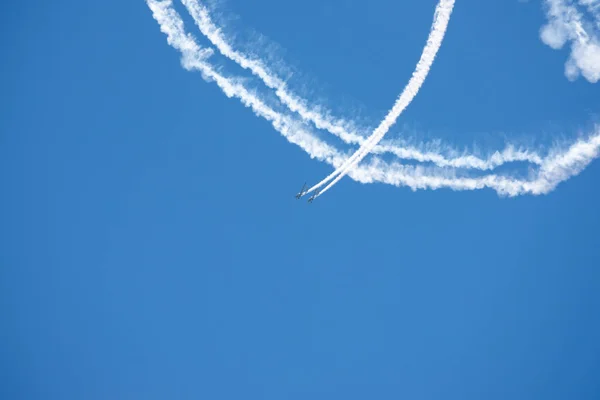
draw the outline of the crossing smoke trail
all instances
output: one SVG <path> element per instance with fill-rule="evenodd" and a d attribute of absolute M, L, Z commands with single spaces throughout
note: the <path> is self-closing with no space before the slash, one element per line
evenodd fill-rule
<path fill-rule="evenodd" d="M 453 8 L 455 0 L 440 0 L 435 10 L 434 19 L 428 40 L 420 59 L 412 76 L 407 85 L 390 111 L 371 136 L 356 152 L 347 162 L 309 190 L 311 192 L 331 181 L 317 196 L 327 191 L 341 179 L 368 154 L 373 147 L 381 140 L 404 110 L 411 102 L 417 94 L 426 78 L 437 53 L 442 43 L 449 21 Z"/>
<path fill-rule="evenodd" d="M 527 194 L 539 195 L 550 192 L 561 182 L 581 172 L 600 152 L 600 126 L 596 126 L 588 138 L 579 140 L 563 152 L 557 152 L 543 160 L 539 169 L 529 180 L 516 179 L 509 176 L 487 175 L 480 177 L 466 177 L 456 176 L 453 172 L 413 166 L 408 166 L 397 163 L 387 163 L 375 157 L 369 165 L 360 165 L 347 173 L 351 178 L 362 183 L 380 182 L 398 186 L 407 186 L 413 190 L 447 188 L 455 190 L 473 190 L 487 188 L 494 189 L 499 195 L 512 196 Z M 181 17 L 172 7 L 172 0 L 148 0 L 146 1 L 161 29 L 167 36 L 168 43 L 182 53 L 182 65 L 189 70 L 194 69 L 200 71 L 206 80 L 215 82 L 228 97 L 238 98 L 258 116 L 265 118 L 290 142 L 299 146 L 311 156 L 336 167 L 342 166 L 348 158 L 317 138 L 302 124 L 287 116 L 275 111 L 233 78 L 227 78 L 215 70 L 207 60 L 213 51 L 199 47 L 193 37 L 185 33 Z"/>
<path fill-rule="evenodd" d="M 198 0 L 181 0 L 201 32 L 215 47 L 224 56 L 235 62 L 243 68 L 249 70 L 256 76 L 262 80 L 266 86 L 274 90 L 280 101 L 292 111 L 298 113 L 303 120 L 312 122 L 317 128 L 326 130 L 335 135 L 347 143 L 352 144 L 364 145 L 366 141 L 362 136 L 352 131 L 347 122 L 331 118 L 316 110 L 310 108 L 306 105 L 307 101 L 289 92 L 284 81 L 266 67 L 262 62 L 232 48 L 230 42 L 219 27 L 215 25 L 210 16 L 209 9 Z M 486 159 L 482 159 L 473 155 L 464 155 L 448 159 L 439 152 L 425 151 L 415 147 L 399 146 L 383 143 L 376 146 L 371 151 L 376 154 L 391 153 L 399 158 L 414 160 L 421 162 L 431 162 L 441 167 L 468 168 L 484 170 L 491 170 L 505 163 L 521 161 L 539 165 L 542 159 L 539 155 L 534 152 L 518 149 L 510 145 L 500 152 L 496 152 Z"/>

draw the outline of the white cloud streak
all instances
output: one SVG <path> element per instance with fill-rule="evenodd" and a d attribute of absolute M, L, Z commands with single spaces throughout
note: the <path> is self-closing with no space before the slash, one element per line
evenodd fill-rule
<path fill-rule="evenodd" d="M 410 187 L 412 190 L 448 188 L 455 190 L 473 190 L 487 188 L 494 189 L 499 195 L 512 196 L 527 194 L 539 195 L 549 193 L 561 182 L 581 172 L 600 152 L 600 126 L 596 126 L 589 137 L 579 140 L 563 152 L 558 152 L 542 160 L 539 170 L 532 175 L 531 179 L 525 180 L 491 174 L 480 177 L 464 177 L 456 176 L 456 171 L 403 165 L 397 162 L 387 163 L 376 157 L 368 164 L 359 166 L 348 173 L 351 178 L 362 183 L 380 182 L 393 185 Z M 161 29 L 167 36 L 168 43 L 182 53 L 182 66 L 189 70 L 199 70 L 206 81 L 214 81 L 227 96 L 237 98 L 247 107 L 251 108 L 256 115 L 266 119 L 290 142 L 296 144 L 311 156 L 336 167 L 343 165 L 348 158 L 336 149 L 317 138 L 302 122 L 273 110 L 255 94 L 249 91 L 236 79 L 223 76 L 207 61 L 212 53 L 211 49 L 202 48 L 197 44 L 192 36 L 186 33 L 180 16 L 172 7 L 172 0 L 148 0 L 146 1 Z"/>

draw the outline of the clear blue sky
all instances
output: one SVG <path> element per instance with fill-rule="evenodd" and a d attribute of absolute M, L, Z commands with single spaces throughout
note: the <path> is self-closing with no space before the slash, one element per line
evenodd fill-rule
<path fill-rule="evenodd" d="M 272 127 L 194 73 L 185 71 L 143 1 L 63 1 L 2 2 L 2 50 L 0 146 L 0 397 L 4 399 L 377 399 L 598 399 L 600 395 L 600 210 L 600 161 L 544 197 L 499 198 L 494 192 L 417 191 L 381 185 L 361 185 L 347 178 L 311 206 L 292 198 L 304 181 L 313 182 L 332 171 L 283 139 Z M 402 122 L 452 143 L 468 143 L 479 135 L 570 134 L 589 124 L 600 109 L 598 86 L 581 79 L 570 83 L 562 73 L 568 52 L 551 50 L 538 39 L 545 18 L 540 2 L 458 0 L 444 45 L 420 94 L 402 116 Z M 363 117 L 376 121 L 391 105 L 411 74 L 427 35 L 436 1 L 229 0 L 222 10 L 241 16 L 236 24 L 263 33 L 284 48 L 288 63 L 323 85 L 317 89 L 334 103 L 344 100 L 364 106 Z"/>

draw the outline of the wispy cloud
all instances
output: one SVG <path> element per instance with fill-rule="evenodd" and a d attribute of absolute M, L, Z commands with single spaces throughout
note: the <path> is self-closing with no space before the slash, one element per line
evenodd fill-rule
<path fill-rule="evenodd" d="M 570 80 L 575 80 L 581 75 L 591 83 L 596 83 L 600 78 L 600 42 L 599 38 L 600 16 L 600 0 L 546 0 L 548 23 L 541 28 L 540 35 L 543 42 L 554 49 L 562 49 L 566 44 L 570 46 L 570 55 L 565 65 L 565 75 Z M 594 20 L 590 21 L 581 10 L 585 8 Z"/>

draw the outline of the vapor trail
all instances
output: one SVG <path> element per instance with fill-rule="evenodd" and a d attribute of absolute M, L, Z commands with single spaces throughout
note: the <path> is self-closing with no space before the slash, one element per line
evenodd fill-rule
<path fill-rule="evenodd" d="M 263 81 L 266 86 L 274 90 L 280 101 L 292 111 L 298 113 L 303 120 L 312 122 L 317 128 L 326 130 L 349 144 L 357 144 L 363 146 L 367 140 L 352 130 L 351 126 L 344 120 L 338 120 L 307 106 L 307 101 L 290 92 L 283 80 L 265 66 L 262 61 L 254 58 L 232 48 L 231 42 L 217 25 L 211 19 L 209 9 L 198 0 L 181 0 L 195 22 L 200 31 L 215 47 L 221 54 L 248 70 Z M 491 170 L 505 163 L 521 161 L 539 165 L 542 159 L 539 155 L 533 152 L 508 146 L 501 152 L 496 152 L 487 158 L 483 159 L 473 155 L 464 155 L 452 158 L 447 158 L 439 152 L 424 151 L 416 147 L 408 146 L 399 146 L 383 143 L 372 148 L 372 152 L 378 154 L 389 152 L 400 158 L 415 160 L 419 162 L 431 162 L 441 167 L 468 168 L 484 170 Z"/>
<path fill-rule="evenodd" d="M 348 175 L 357 181 L 363 183 L 380 182 L 398 186 L 406 186 L 414 190 L 448 188 L 455 190 L 473 190 L 487 188 L 494 189 L 499 195 L 512 196 L 527 194 L 539 195 L 550 192 L 561 182 L 581 172 L 600 152 L 600 126 L 596 126 L 588 138 L 579 140 L 566 150 L 545 158 L 540 168 L 527 180 L 516 179 L 509 176 L 487 175 L 480 177 L 470 177 L 458 176 L 451 171 L 403 165 L 398 163 L 386 163 L 376 157 L 367 165 L 361 165 L 349 171 Z M 233 78 L 225 77 L 214 69 L 207 61 L 212 52 L 197 45 L 193 37 L 184 31 L 183 22 L 178 14 L 172 7 L 172 0 L 159 1 L 147 0 L 148 5 L 167 38 L 169 44 L 182 53 L 182 64 L 187 70 L 195 69 L 200 71 L 205 79 L 214 81 L 228 97 L 236 97 L 246 106 L 252 109 L 256 115 L 264 118 L 272 123 L 273 127 L 290 142 L 298 145 L 311 156 L 336 167 L 343 165 L 348 158 L 334 148 L 321 141 L 308 129 L 302 123 L 275 111 Z"/>
<path fill-rule="evenodd" d="M 442 43 L 449 21 L 454 6 L 455 0 L 440 0 L 435 10 L 434 19 L 427 42 L 420 59 L 410 80 L 392 108 L 367 141 L 356 152 L 346 163 L 313 187 L 309 189 L 310 193 L 332 180 L 318 195 L 322 194 L 328 190 L 342 178 L 368 154 L 371 150 L 385 135 L 396 121 L 399 116 L 415 97 L 420 89 L 426 78 L 437 53 Z"/>

